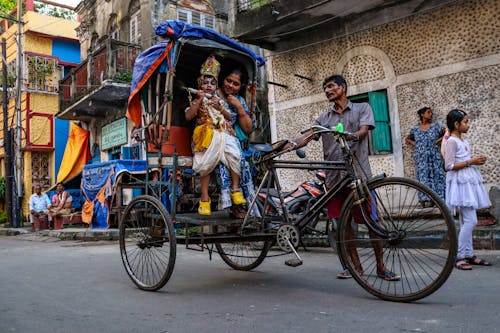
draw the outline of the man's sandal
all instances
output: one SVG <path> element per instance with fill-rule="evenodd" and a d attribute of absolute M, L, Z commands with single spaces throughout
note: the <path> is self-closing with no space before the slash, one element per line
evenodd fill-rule
<path fill-rule="evenodd" d="M 455 263 L 455 268 L 459 269 L 460 270 L 472 270 L 472 266 L 468 263 L 467 259 L 463 258 L 465 259 L 458 259 Z"/>
<path fill-rule="evenodd" d="M 472 265 L 487 266 L 492 266 L 492 264 L 491 263 L 486 261 L 482 259 L 477 258 L 476 256 L 471 256 L 473 257 L 465 258 L 465 259 L 468 263 L 468 264 Z"/>
<path fill-rule="evenodd" d="M 386 281 L 399 281 L 400 279 L 400 277 L 395 273 L 391 271 L 387 270 L 383 271 L 377 271 L 377 275 L 378 277 L 383 279 Z"/>

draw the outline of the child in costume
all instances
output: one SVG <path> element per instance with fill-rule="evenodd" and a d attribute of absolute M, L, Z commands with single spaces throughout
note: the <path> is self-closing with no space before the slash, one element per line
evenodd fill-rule
<path fill-rule="evenodd" d="M 229 168 L 231 174 L 232 184 L 231 200 L 236 205 L 241 205 L 246 203 L 242 193 L 238 186 L 239 182 L 239 175 L 241 170 L 240 163 L 241 156 L 238 139 L 234 136 L 234 131 L 229 121 L 232 115 L 224 108 L 219 98 L 215 96 L 218 76 L 220 72 L 220 63 L 211 55 L 200 68 L 201 75 L 198 79 L 198 86 L 200 91 L 185 112 L 185 116 L 188 121 L 197 118 L 197 123 L 193 135 L 193 148 L 194 152 L 193 169 L 201 175 L 201 195 L 198 213 L 202 215 L 211 215 L 211 201 L 208 192 L 210 175 L 217 165 L 221 162 Z"/>
<path fill-rule="evenodd" d="M 483 180 L 477 166 L 483 165 L 486 161 L 486 156 L 477 156 L 471 157 L 470 145 L 461 135 L 468 132 L 469 128 L 469 118 L 465 112 L 457 109 L 452 109 L 447 116 L 447 125 L 451 134 L 446 143 L 445 160 L 445 169 L 447 170 L 446 181 L 446 203 L 454 213 L 457 208 L 459 211 L 460 229 L 458 241 L 458 252 L 455 267 L 462 270 L 471 270 L 473 265 L 491 266 L 489 262 L 478 258 L 474 255 L 473 250 L 472 234 L 477 222 L 477 209 L 489 207 L 491 203 L 483 185 Z"/>

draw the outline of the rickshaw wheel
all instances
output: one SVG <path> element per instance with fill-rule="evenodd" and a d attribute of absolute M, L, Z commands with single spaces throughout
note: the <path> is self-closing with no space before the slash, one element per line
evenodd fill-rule
<path fill-rule="evenodd" d="M 452 215 L 441 198 L 427 187 L 413 180 L 395 177 L 390 177 L 369 182 L 368 187 L 370 198 L 357 203 L 352 192 L 347 199 L 342 210 L 338 232 L 338 247 L 339 255 L 354 278 L 365 290 L 382 299 L 390 301 L 407 302 L 418 300 L 435 292 L 448 278 L 453 268 L 457 250 L 457 237 Z M 422 208 L 419 204 L 419 198 L 424 194 L 434 203 L 432 207 Z M 353 212 L 365 219 L 365 224 L 354 224 L 353 219 Z M 370 224 L 385 237 L 379 237 L 367 227 L 366 222 Z M 379 270 L 379 259 L 381 258 L 384 270 Z"/>
<path fill-rule="evenodd" d="M 152 196 L 142 195 L 132 200 L 126 208 L 120 223 L 120 249 L 122 261 L 127 273 L 132 280 L 140 289 L 148 291 L 157 291 L 167 283 L 174 269 L 176 254 L 176 246 L 175 231 L 169 214 L 160 201 Z"/>
<path fill-rule="evenodd" d="M 272 241 L 248 241 L 244 242 L 224 243 L 215 243 L 216 248 L 223 261 L 232 268 L 236 270 L 249 271 L 259 266 L 264 260 L 272 244 Z"/>

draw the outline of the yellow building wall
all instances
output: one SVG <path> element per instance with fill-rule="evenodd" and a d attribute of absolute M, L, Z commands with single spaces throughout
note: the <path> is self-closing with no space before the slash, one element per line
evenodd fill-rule
<path fill-rule="evenodd" d="M 70 21 L 63 19 L 50 16 L 34 12 L 27 12 L 24 17 L 25 23 L 25 31 L 28 30 L 46 35 L 51 36 L 62 38 L 73 39 L 77 39 L 76 33 L 75 29 L 79 26 L 79 22 L 75 21 Z"/>
<path fill-rule="evenodd" d="M 31 93 L 30 100 L 30 106 L 32 110 L 36 110 L 36 112 L 54 115 L 58 112 L 59 108 L 58 99 L 58 95 L 48 94 L 35 93 Z"/>
<path fill-rule="evenodd" d="M 31 35 L 28 35 L 24 40 L 23 51 L 26 52 L 33 52 L 33 53 L 49 55 L 52 53 L 52 40 L 48 38 L 35 36 Z"/>

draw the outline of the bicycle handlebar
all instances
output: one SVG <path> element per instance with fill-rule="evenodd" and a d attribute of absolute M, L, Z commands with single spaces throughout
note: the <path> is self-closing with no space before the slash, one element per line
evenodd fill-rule
<path fill-rule="evenodd" d="M 358 135 L 348 132 L 343 131 L 343 127 L 341 123 L 334 128 L 330 128 L 319 125 L 313 125 L 308 129 L 301 131 L 301 134 L 304 134 L 309 131 L 312 131 L 312 135 L 326 133 L 330 133 L 336 135 L 345 140 L 342 144 L 342 147 L 349 149 L 347 146 L 346 141 L 359 141 Z M 282 140 L 274 144 L 272 144 L 276 146 L 270 150 L 265 152 L 262 156 L 262 161 L 273 159 L 276 157 L 295 150 L 301 147 L 294 141 Z"/>
<path fill-rule="evenodd" d="M 313 125 L 308 129 L 301 132 L 303 134 L 310 130 L 312 130 L 313 134 L 329 133 L 343 137 L 347 140 L 350 141 L 359 141 L 359 136 L 353 133 L 344 131 L 343 128 L 342 124 L 338 123 L 340 124 L 333 128 L 326 127 L 319 125 Z"/>

